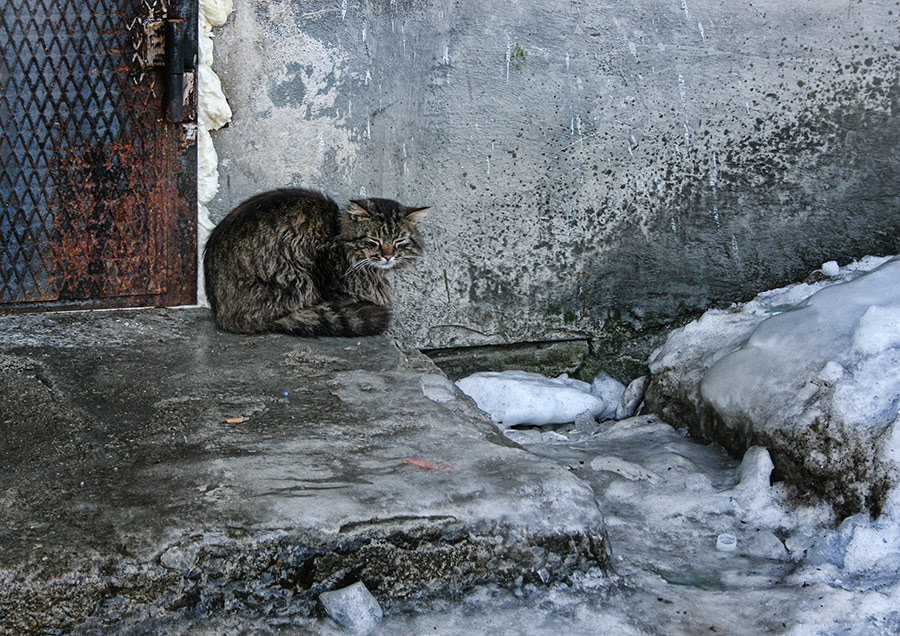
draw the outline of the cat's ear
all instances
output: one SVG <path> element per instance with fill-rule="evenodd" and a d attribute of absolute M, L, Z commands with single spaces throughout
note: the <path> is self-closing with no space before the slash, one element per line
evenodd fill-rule
<path fill-rule="evenodd" d="M 413 208 L 409 209 L 405 215 L 407 219 L 414 223 L 418 223 L 424 215 L 426 211 L 431 208 L 426 206 L 427 207 Z"/>
<path fill-rule="evenodd" d="M 369 218 L 369 211 L 366 209 L 367 201 L 361 200 L 350 200 L 347 210 L 348 215 L 353 219 L 358 220 Z"/>

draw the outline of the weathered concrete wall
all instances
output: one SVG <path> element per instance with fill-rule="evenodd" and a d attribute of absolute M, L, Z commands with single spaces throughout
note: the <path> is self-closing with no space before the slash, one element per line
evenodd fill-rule
<path fill-rule="evenodd" d="M 397 331 L 410 345 L 429 347 L 570 338 L 577 334 L 601 335 L 668 324 L 677 317 L 799 278 L 825 260 L 900 251 L 900 79 L 900 4 L 894 0 L 763 0 L 730 4 L 708 0 L 637 0 L 627 3 L 470 0 L 235 0 L 235 12 L 218 36 L 216 66 L 235 114 L 232 125 L 214 134 L 221 161 L 220 195 L 210 206 L 216 220 L 242 199 L 262 189 L 291 184 L 322 188 L 342 203 L 355 194 L 381 195 L 435 208 L 423 226 L 431 251 L 416 271 L 397 275 Z"/>

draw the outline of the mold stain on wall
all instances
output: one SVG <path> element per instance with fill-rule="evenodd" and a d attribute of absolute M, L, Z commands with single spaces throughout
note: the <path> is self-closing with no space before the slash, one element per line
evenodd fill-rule
<path fill-rule="evenodd" d="M 423 227 L 431 250 L 414 272 L 397 277 L 396 332 L 409 345 L 426 347 L 604 336 L 609 320 L 637 331 L 656 329 L 711 305 L 733 301 L 804 275 L 824 261 L 898 250 L 898 66 L 897 7 L 890 3 L 865 4 L 768 2 L 746 6 L 645 0 L 626 6 L 595 7 L 590 3 L 505 3 L 439 0 L 331 3 L 245 0 L 248 10 L 222 33 L 230 55 L 224 77 L 236 109 L 235 124 L 217 134 L 223 143 L 223 194 L 218 214 L 257 189 L 288 184 L 319 186 L 342 200 L 366 193 L 434 207 Z"/>

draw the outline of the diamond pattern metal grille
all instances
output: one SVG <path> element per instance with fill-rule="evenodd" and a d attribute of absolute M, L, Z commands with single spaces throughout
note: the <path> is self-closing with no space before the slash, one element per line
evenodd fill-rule
<path fill-rule="evenodd" d="M 170 143 L 171 131 L 160 124 L 161 89 L 153 83 L 152 72 L 145 77 L 136 54 L 136 17 L 153 11 L 150 3 L 133 0 L 3 0 L 0 7 L 0 128 L 0 304 L 33 301 L 67 301 L 159 293 L 164 279 L 171 222 L 163 213 L 172 194 L 173 159 L 160 152 L 160 143 Z"/>

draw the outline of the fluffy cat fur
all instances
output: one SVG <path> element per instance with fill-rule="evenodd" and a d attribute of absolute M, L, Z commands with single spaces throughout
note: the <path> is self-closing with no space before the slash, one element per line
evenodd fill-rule
<path fill-rule="evenodd" d="M 375 198 L 352 201 L 343 213 L 334 201 L 319 192 L 302 189 L 282 189 L 256 195 L 236 207 L 213 229 L 204 251 L 205 288 L 217 327 L 236 333 L 282 332 L 302 336 L 359 336 L 380 334 L 389 326 L 391 297 L 386 272 L 409 264 L 421 255 L 424 241 L 416 226 L 425 209 L 405 206 L 391 200 Z"/>

